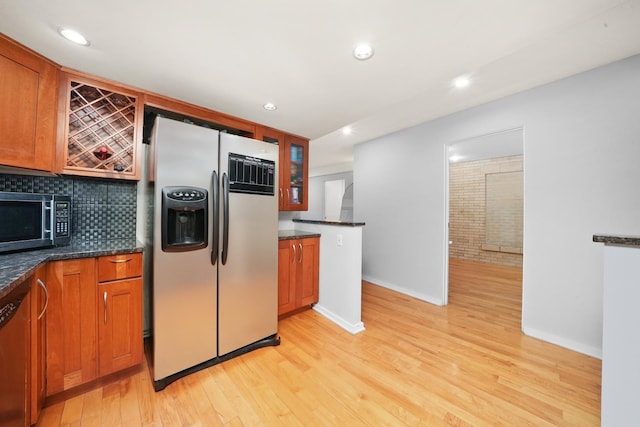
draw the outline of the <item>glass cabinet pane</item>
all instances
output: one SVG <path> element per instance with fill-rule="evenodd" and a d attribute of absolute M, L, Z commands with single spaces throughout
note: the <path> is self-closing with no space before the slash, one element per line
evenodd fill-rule
<path fill-rule="evenodd" d="M 295 144 L 290 144 L 290 183 L 289 204 L 301 204 L 304 199 L 303 189 L 304 171 L 304 162 L 306 153 L 304 151 L 304 146 Z"/>

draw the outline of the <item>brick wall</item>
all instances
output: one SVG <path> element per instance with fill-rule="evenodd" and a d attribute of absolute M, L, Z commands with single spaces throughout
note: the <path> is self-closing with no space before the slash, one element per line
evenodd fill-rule
<path fill-rule="evenodd" d="M 522 204 L 523 198 L 522 175 L 523 165 L 522 155 L 469 162 L 449 163 L 449 238 L 452 242 L 449 247 L 450 257 L 467 260 L 509 266 L 522 267 Z M 487 219 L 486 194 L 493 199 L 489 204 L 490 213 Z M 486 186 L 487 179 L 490 183 L 489 193 Z"/>

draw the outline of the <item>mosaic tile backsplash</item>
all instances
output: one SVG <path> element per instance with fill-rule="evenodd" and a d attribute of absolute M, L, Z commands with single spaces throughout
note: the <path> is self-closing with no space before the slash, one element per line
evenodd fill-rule
<path fill-rule="evenodd" d="M 101 240 L 134 239 L 136 235 L 136 203 L 137 199 L 135 182 L 105 180 L 76 177 L 50 177 L 4 174 L 0 174 L 0 191 L 36 193 L 49 193 L 72 196 L 73 212 L 71 228 L 71 241 L 84 240 Z"/>

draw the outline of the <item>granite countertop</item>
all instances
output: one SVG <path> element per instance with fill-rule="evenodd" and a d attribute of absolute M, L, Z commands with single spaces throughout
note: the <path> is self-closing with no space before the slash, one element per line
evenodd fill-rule
<path fill-rule="evenodd" d="M 279 240 L 289 240 L 302 238 L 306 238 L 321 237 L 321 234 L 297 230 L 278 230 L 278 236 Z"/>
<path fill-rule="evenodd" d="M 363 226 L 366 224 L 363 222 L 355 222 L 337 221 L 315 220 L 292 219 L 292 221 L 297 223 L 318 224 L 322 225 L 341 226 L 347 226 L 354 227 L 359 226 Z"/>
<path fill-rule="evenodd" d="M 82 258 L 139 252 L 143 251 L 143 244 L 135 239 L 125 240 L 93 241 L 79 242 L 64 246 L 4 254 L 0 254 L 0 299 L 6 295 L 23 280 L 33 273 L 40 264 L 50 261 Z"/>
<path fill-rule="evenodd" d="M 593 242 L 605 243 L 605 245 L 628 246 L 640 247 L 640 236 L 611 235 L 597 234 L 593 235 Z"/>

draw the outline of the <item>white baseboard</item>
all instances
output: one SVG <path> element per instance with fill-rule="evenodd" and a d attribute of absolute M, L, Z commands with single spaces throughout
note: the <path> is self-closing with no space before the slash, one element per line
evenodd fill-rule
<path fill-rule="evenodd" d="M 426 294 L 418 292 L 391 284 L 385 282 L 372 277 L 363 275 L 362 279 L 369 282 L 382 287 L 407 295 L 438 306 L 444 306 L 442 299 L 434 298 Z"/>
<path fill-rule="evenodd" d="M 316 303 L 313 308 L 313 309 L 336 324 L 352 334 L 356 334 L 365 330 L 363 322 L 353 323 L 347 322 L 346 320 L 327 309 Z"/>
<path fill-rule="evenodd" d="M 552 334 L 538 330 L 534 328 L 524 327 L 523 325 L 522 331 L 525 335 L 563 347 L 598 359 L 602 359 L 602 349 L 589 346 Z"/>

